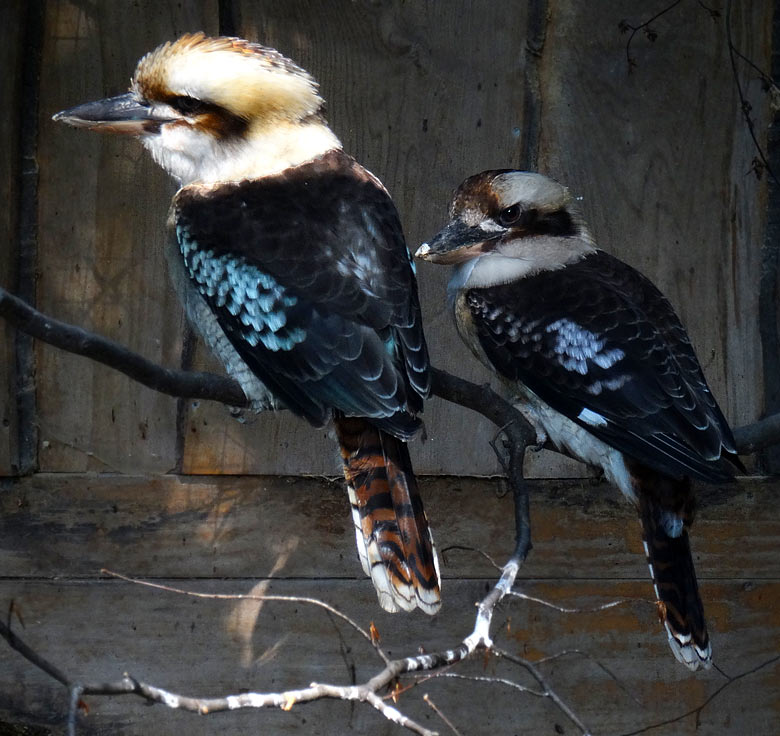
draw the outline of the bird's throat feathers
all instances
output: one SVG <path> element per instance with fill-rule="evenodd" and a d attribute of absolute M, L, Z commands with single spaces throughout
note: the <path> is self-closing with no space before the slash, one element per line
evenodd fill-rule
<path fill-rule="evenodd" d="M 257 125 L 249 129 L 246 135 L 230 139 L 220 138 L 184 125 L 164 125 L 158 135 L 142 136 L 142 141 L 157 163 L 184 185 L 196 182 L 211 184 L 258 178 L 274 174 L 309 161 L 329 151 L 342 149 L 339 140 L 322 120 L 315 118 L 302 122 L 277 122 L 272 125 Z"/>
<path fill-rule="evenodd" d="M 464 262 L 455 267 L 447 291 L 452 295 L 459 290 L 473 288 L 484 288 L 512 282 L 548 270 L 557 270 L 577 262 L 596 251 L 591 239 L 586 235 L 581 238 L 560 238 L 549 236 L 538 236 L 513 240 L 475 258 Z"/>
<path fill-rule="evenodd" d="M 312 76 L 274 49 L 239 39 L 225 37 L 209 38 L 200 33 L 186 35 L 174 42 L 164 44 L 140 59 L 131 83 L 131 92 L 161 117 L 170 118 L 147 131 L 142 140 L 157 162 L 184 185 L 195 182 L 211 183 L 257 178 L 298 165 L 330 150 L 340 148 L 340 144 L 323 117 L 324 102 Z"/>

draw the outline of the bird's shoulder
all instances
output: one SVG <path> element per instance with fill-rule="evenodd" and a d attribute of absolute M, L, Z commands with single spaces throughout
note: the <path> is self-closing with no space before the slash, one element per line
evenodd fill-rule
<path fill-rule="evenodd" d="M 181 188 L 173 200 L 171 221 L 178 240 L 195 244 L 198 250 L 221 256 L 227 255 L 257 267 L 302 296 L 340 312 L 364 316 L 378 326 L 405 321 L 412 306 L 408 297 L 415 278 L 395 204 L 378 178 L 341 150 L 333 150 L 308 162 L 265 177 L 212 185 L 194 184 Z"/>

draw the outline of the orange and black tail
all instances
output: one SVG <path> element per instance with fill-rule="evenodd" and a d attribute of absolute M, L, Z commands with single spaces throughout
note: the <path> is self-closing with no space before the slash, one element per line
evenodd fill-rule
<path fill-rule="evenodd" d="M 358 552 L 364 572 L 372 578 L 382 608 L 390 612 L 419 608 L 430 615 L 436 613 L 440 606 L 440 581 L 438 561 L 406 444 L 402 441 L 378 429 L 363 418 L 337 417 L 335 424 L 340 446 L 356 532 Z"/>
<path fill-rule="evenodd" d="M 678 660 L 692 670 L 710 667 L 712 653 L 690 548 L 687 528 L 693 519 L 693 498 L 689 479 L 677 480 L 657 475 L 648 483 L 643 483 L 642 491 L 638 495 L 645 550 L 659 604 L 659 615 L 666 628 L 671 649 Z"/>

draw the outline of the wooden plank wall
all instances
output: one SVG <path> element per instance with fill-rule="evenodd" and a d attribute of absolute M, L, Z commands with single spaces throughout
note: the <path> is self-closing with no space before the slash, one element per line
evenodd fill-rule
<path fill-rule="evenodd" d="M 346 684 L 364 679 L 380 666 L 367 645 L 330 617 L 301 605 L 191 599 L 99 577 L 100 567 L 200 592 L 313 595 L 339 607 L 366 628 L 373 621 L 392 657 L 454 646 L 472 629 L 475 603 L 497 574 L 481 555 L 450 546 L 472 544 L 502 561 L 512 547 L 511 502 L 498 481 L 446 478 L 424 480 L 421 486 L 443 558 L 443 610 L 435 617 L 380 612 L 370 581 L 360 575 L 342 485 L 314 479 L 266 477 L 146 477 L 44 474 L 5 487 L 0 495 L 0 605 L 4 611 L 12 599 L 20 617 L 10 617 L 17 633 L 71 676 L 98 681 L 118 678 L 124 671 L 159 686 L 202 697 L 305 686 L 312 681 Z M 717 669 L 692 675 L 674 660 L 657 617 L 635 515 L 612 488 L 581 481 L 534 481 L 532 508 L 535 547 L 521 573 L 518 589 L 562 606 L 592 608 L 620 598 L 627 603 L 607 611 L 565 614 L 518 600 L 501 606 L 495 623 L 496 645 L 535 661 L 573 648 L 582 652 L 540 665 L 546 677 L 595 735 L 618 736 L 677 717 L 701 705 L 728 681 Z M 780 722 L 780 557 L 780 484 L 758 480 L 738 486 L 705 489 L 692 541 L 717 664 L 731 678 L 768 662 L 761 670 L 733 682 L 696 715 L 649 731 L 659 736 L 774 735 Z M 223 714 L 207 718 L 142 704 L 132 699 L 86 697 L 90 715 L 79 719 L 79 735 L 169 734 L 185 729 L 193 736 L 218 733 L 402 734 L 369 708 L 333 702 L 278 711 Z M 444 679 L 429 681 L 400 698 L 401 710 L 443 734 L 451 732 L 421 700 L 425 692 L 463 734 L 576 734 L 580 732 L 549 701 L 511 689 Z M 61 732 L 68 694 L 3 645 L 0 649 L 0 721 L 27 722 Z M 501 675 L 531 687 L 523 672 L 478 659 L 462 671 L 479 676 Z"/>
<path fill-rule="evenodd" d="M 20 1 L 7 3 L 5 21 L 0 27 L 0 67 L 6 72 L 0 76 L 0 99 L 4 100 L 5 112 L 0 117 L 0 140 L 3 144 L 0 148 L 0 202 L 8 203 L 0 211 L 0 278 L 0 287 L 11 289 L 16 288 L 15 249 L 10 245 L 16 242 L 19 156 L 18 144 L 21 107 L 21 73 L 22 37 L 19 30 L 23 22 L 23 7 Z M 0 323 L 0 476 L 14 474 L 18 466 L 16 441 L 17 437 L 16 411 L 14 386 L 15 376 L 14 332 L 5 323 Z"/>
<path fill-rule="evenodd" d="M 187 29 L 200 28 L 216 33 L 216 3 L 183 3 L 158 1 L 73 3 L 65 1 L 46 2 L 45 35 L 41 81 L 39 255 L 38 303 L 42 310 L 110 336 L 164 365 L 180 364 L 182 313 L 168 284 L 162 252 L 164 222 L 173 185 L 133 139 L 110 140 L 98 135 L 74 135 L 64 126 L 50 120 L 54 112 L 92 98 L 118 93 L 126 88 L 136 60 L 148 50 Z M 176 403 L 172 399 L 139 389 L 133 382 L 109 370 L 40 345 L 38 359 L 38 402 L 41 444 L 39 459 L 41 470 L 76 471 L 164 472 L 173 468 L 176 437 Z"/>
<path fill-rule="evenodd" d="M 465 176 L 486 168 L 533 164 L 561 179 L 582 196 L 582 207 L 600 244 L 645 270 L 669 294 L 687 322 L 715 392 L 735 425 L 755 420 L 761 412 L 762 383 L 756 300 L 765 199 L 763 182 L 749 173 L 755 151 L 741 115 L 728 58 L 723 16 L 713 19 L 699 3 L 681 4 L 654 22 L 655 43 L 638 33 L 630 50 L 637 64 L 629 75 L 621 18 L 635 24 L 645 19 L 643 3 L 613 1 L 591 6 L 568 1 L 507 5 L 454 2 L 444 11 L 435 3 L 236 2 L 228 3 L 237 32 L 278 47 L 320 78 L 333 126 L 348 149 L 380 176 L 395 195 L 412 248 L 441 226 L 450 192 Z M 142 52 L 186 30 L 217 31 L 217 3 L 51 1 L 46 6 L 40 106 L 39 307 L 107 334 L 168 365 L 179 364 L 184 330 L 180 310 L 168 285 L 161 254 L 164 214 L 173 186 L 134 141 L 103 137 L 52 123 L 50 114 L 75 102 L 121 91 Z M 175 400 L 156 395 L 103 368 L 40 346 L 37 379 L 41 470 L 56 472 L 96 471 L 218 473 L 331 473 L 339 470 L 331 440 L 284 413 L 237 423 L 222 406 L 202 404 L 177 409 Z M 416 467 L 423 473 L 486 474 L 498 472 L 494 456 L 483 448 L 495 430 L 489 423 L 435 399 L 427 407 L 428 443 L 414 443 Z M 419 278 L 431 352 L 437 365 L 478 381 L 487 380 L 486 372 L 460 346 L 444 302 L 445 269 L 422 263 Z M 771 2 L 736 5 L 731 26 L 737 48 L 761 67 L 768 60 Z M 529 460 L 532 475 L 579 475 L 581 468 L 544 453 Z M 746 94 L 759 124 L 767 113 L 766 99 L 756 75 L 743 75 Z M 197 348 L 196 366 L 217 367 Z"/>
<path fill-rule="evenodd" d="M 723 0 L 711 0 L 721 16 L 712 18 L 702 3 L 680 3 L 652 24 L 654 43 L 640 31 L 631 46 L 636 65 L 629 75 L 621 19 L 637 25 L 659 10 L 636 1 L 533 0 L 527 3 L 275 0 L 46 0 L 39 105 L 38 307 L 107 335 L 168 366 L 181 363 L 186 330 L 162 264 L 163 223 L 173 186 L 134 141 L 100 137 L 52 123 L 51 114 L 75 103 L 123 91 L 137 59 L 154 45 L 188 31 L 218 32 L 220 25 L 281 49 L 320 79 L 332 125 L 348 149 L 382 178 L 395 196 L 412 248 L 442 225 L 450 192 L 466 176 L 486 168 L 537 165 L 583 195 L 581 206 L 600 244 L 650 274 L 680 307 L 722 407 L 736 425 L 761 414 L 762 381 L 756 305 L 765 204 L 764 184 L 750 172 L 755 151 L 741 114 L 730 69 Z M 213 592 L 272 592 L 322 596 L 366 625 L 373 619 L 392 655 L 454 645 L 471 627 L 474 604 L 496 575 L 478 554 L 452 550 L 445 555 L 445 608 L 437 617 L 389 616 L 378 610 L 370 583 L 359 574 L 342 485 L 315 477 L 339 472 L 333 440 L 283 413 L 237 423 L 221 405 L 179 405 L 98 366 L 40 345 L 37 349 L 38 476 L 0 479 L 0 611 L 14 601 L 20 634 L 58 665 L 80 677 L 113 679 L 126 670 L 164 687 L 200 695 L 305 685 L 312 680 L 347 682 L 371 672 L 370 653 L 332 620 L 308 609 L 186 599 L 102 578 L 100 567 Z M 692 676 L 673 661 L 658 623 L 633 512 L 610 489 L 582 480 L 548 480 L 533 487 L 534 551 L 522 573 L 522 590 L 567 605 L 590 607 L 620 596 L 630 603 L 607 612 L 566 615 L 515 602 L 500 609 L 497 643 L 534 661 L 570 648 L 585 652 L 543 665 L 553 685 L 597 734 L 628 734 L 695 709 L 727 681 L 717 670 Z M 777 657 L 780 638 L 779 484 L 757 480 L 739 487 L 704 489 L 693 543 L 719 667 L 733 677 Z M 470 544 L 502 559 L 511 547 L 511 502 L 497 481 L 458 477 L 495 474 L 490 423 L 435 399 L 426 410 L 429 441 L 413 445 L 418 472 L 451 476 L 424 479 L 422 488 L 439 548 Z M 206 733 L 401 733 L 368 709 L 338 703 L 204 719 L 122 699 L 90 700 L 79 734 Z M 578 733 L 547 699 L 437 679 L 403 696 L 400 707 L 432 728 L 448 731 L 420 698 L 425 691 L 464 734 Z M 774 734 L 780 721 L 780 672 L 776 661 L 726 687 L 700 714 L 649 731 L 655 734 Z M 23 722 L 61 734 L 67 696 L 8 648 L 0 646 L 0 731 Z M 482 382 L 486 373 L 461 347 L 444 306 L 445 269 L 422 265 L 419 276 L 431 352 L 438 366 Z M 768 67 L 773 2 L 733 3 L 734 45 L 760 67 Z M 19 32 L 24 2 L 0 6 L 0 97 L 14 109 L 24 55 Z M 16 448 L 12 352 L 5 328 L 0 334 L 0 476 L 14 476 Z M 581 475 L 581 467 L 544 452 L 529 459 L 532 474 L 557 478 Z M 13 202 L 19 174 L 14 145 L 0 146 L 0 195 Z M 769 110 L 758 78 L 739 67 L 760 133 Z M 0 285 L 12 284 L 16 253 L 0 247 Z M 0 234 L 12 243 L 17 215 L 8 207 L 0 215 Z M 17 117 L 0 115 L 1 140 L 17 140 Z M 505 674 L 528 684 L 519 674 L 476 661 L 471 674 Z M 217 368 L 196 346 L 194 365 Z"/>

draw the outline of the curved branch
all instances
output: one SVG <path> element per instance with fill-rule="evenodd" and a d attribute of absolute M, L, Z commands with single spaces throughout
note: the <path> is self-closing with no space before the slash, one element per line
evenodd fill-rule
<path fill-rule="evenodd" d="M 780 414 L 773 414 L 754 423 L 736 428 L 734 434 L 739 454 L 748 455 L 775 445 L 780 444 Z"/>
<path fill-rule="evenodd" d="M 69 352 L 89 358 L 119 371 L 149 388 L 178 398 L 211 400 L 232 406 L 246 408 L 249 404 L 238 383 L 230 378 L 211 373 L 186 371 L 162 367 L 114 341 L 43 314 L 19 298 L 0 288 L 0 315 L 18 329 L 42 341 Z M 524 451 L 525 447 L 536 443 L 535 432 L 522 414 L 487 385 L 478 385 L 436 368 L 432 368 L 432 394 L 472 410 L 484 416 L 502 429 L 511 446 Z M 738 452 L 746 455 L 780 443 L 780 414 L 776 414 L 752 424 L 734 429 Z M 514 486 L 521 478 L 516 477 L 517 463 L 509 463 L 510 481 Z"/>
<path fill-rule="evenodd" d="M 247 407 L 249 403 L 238 383 L 226 377 L 204 372 L 189 372 L 160 366 L 114 341 L 45 315 L 0 287 L 0 315 L 24 333 L 66 351 L 89 358 L 121 372 L 140 383 L 156 391 L 180 398 L 212 400 L 238 407 Z"/>
<path fill-rule="evenodd" d="M 544 690 L 532 694 L 549 698 L 586 736 L 589 732 L 572 708 L 548 686 L 534 665 L 527 660 L 493 649 L 490 629 L 495 608 L 512 587 L 518 570 L 518 561 L 513 558 L 504 567 L 499 581 L 478 605 L 474 630 L 459 645 L 444 651 L 390 660 L 370 635 L 349 618 L 330 605 L 317 599 L 270 595 L 238 594 L 234 595 L 199 593 L 131 578 L 104 570 L 102 572 L 129 582 L 152 587 L 173 593 L 206 598 L 289 602 L 314 604 L 336 613 L 363 637 L 382 656 L 385 666 L 362 684 L 338 685 L 313 682 L 307 687 L 271 693 L 250 692 L 211 698 L 196 698 L 175 693 L 141 681 L 126 673 L 116 681 L 90 683 L 74 681 L 23 642 L 6 624 L 0 621 L 0 635 L 10 646 L 38 668 L 68 688 L 70 695 L 68 734 L 75 734 L 76 716 L 82 695 L 104 696 L 119 695 L 135 695 L 149 702 L 204 715 L 241 709 L 274 707 L 289 711 L 295 705 L 323 699 L 337 699 L 365 703 L 373 707 L 388 720 L 412 732 L 426 736 L 436 736 L 433 732 L 409 718 L 379 694 L 404 675 L 428 672 L 435 674 L 470 657 L 478 650 L 492 651 L 496 656 L 507 658 L 530 672 Z"/>

